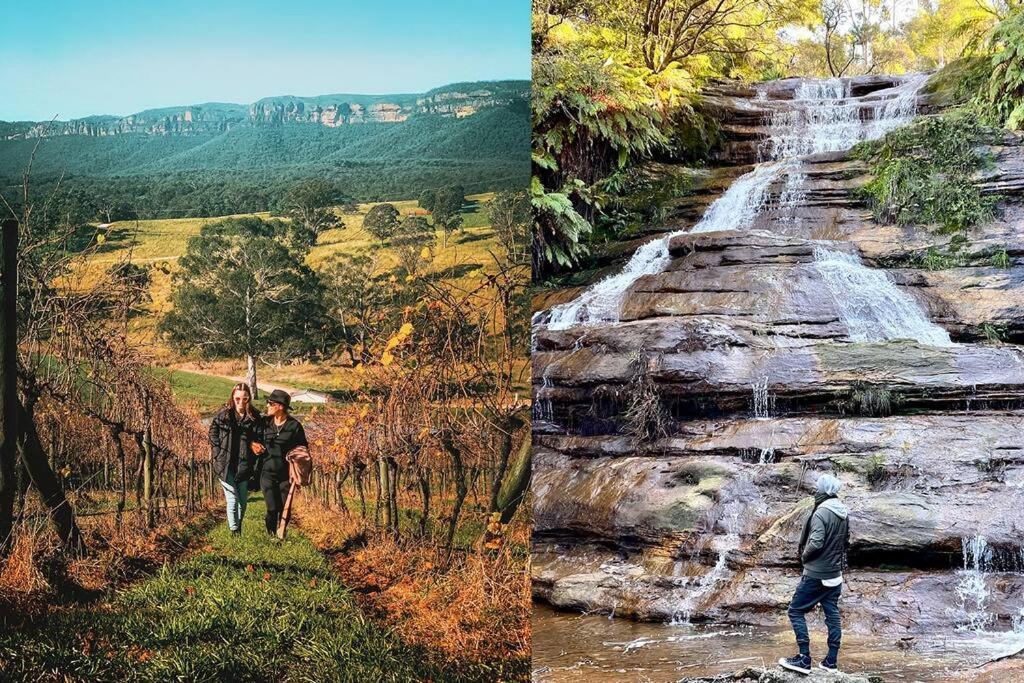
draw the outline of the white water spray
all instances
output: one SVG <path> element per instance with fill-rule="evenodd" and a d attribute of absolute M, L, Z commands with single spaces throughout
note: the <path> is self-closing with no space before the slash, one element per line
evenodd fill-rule
<path fill-rule="evenodd" d="M 898 339 L 909 339 L 933 346 L 952 346 L 948 332 L 931 322 L 911 296 L 900 289 L 888 279 L 885 272 L 865 267 L 857 255 L 820 247 L 815 249 L 814 265 L 834 303 L 850 339 L 856 342 L 868 342 Z"/>
<path fill-rule="evenodd" d="M 770 392 L 768 376 L 764 376 L 759 381 L 755 382 L 752 388 L 752 392 L 753 414 L 756 419 L 766 419 L 772 417 L 775 411 L 775 396 Z"/>
<path fill-rule="evenodd" d="M 727 575 L 727 561 L 729 553 L 739 548 L 741 541 L 739 533 L 739 512 L 732 512 L 723 518 L 727 533 L 715 536 L 712 541 L 717 551 L 717 557 L 716 564 L 706 573 L 697 578 L 679 606 L 670 622 L 673 625 L 690 625 L 693 612 Z"/>
<path fill-rule="evenodd" d="M 984 631 L 996 618 L 987 611 L 987 605 L 990 594 L 986 584 L 985 572 L 991 561 L 991 551 L 984 536 L 977 536 L 962 539 L 962 549 L 964 569 L 959 572 L 960 580 L 956 590 L 960 605 L 966 618 L 964 628 L 977 632 Z"/>
<path fill-rule="evenodd" d="M 736 180 L 721 197 L 715 200 L 698 223 L 690 230 L 681 230 L 644 244 L 636 250 L 621 272 L 603 279 L 593 285 L 573 301 L 552 308 L 548 328 L 553 330 L 564 329 L 579 323 L 618 322 L 623 293 L 643 275 L 661 273 L 670 262 L 669 245 L 672 238 L 688 232 L 709 232 L 750 228 L 765 202 L 769 187 L 780 177 L 784 167 L 782 163 L 757 164 L 754 169 Z"/>
<path fill-rule="evenodd" d="M 988 585 L 987 575 L 996 572 L 1020 573 L 1024 566 L 1024 551 L 1019 549 L 1012 553 L 1005 552 L 997 554 L 984 535 L 962 538 L 963 569 L 958 571 L 959 579 L 956 591 L 962 620 L 958 629 L 971 633 L 975 641 L 996 652 L 995 656 L 1017 652 L 1024 646 L 1024 607 L 1011 617 L 1011 628 L 1007 631 L 992 630 L 999 616 L 991 610 L 990 600 L 992 593 Z"/>

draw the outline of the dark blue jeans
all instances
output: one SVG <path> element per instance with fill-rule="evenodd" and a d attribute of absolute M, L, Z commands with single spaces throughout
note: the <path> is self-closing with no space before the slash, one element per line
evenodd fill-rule
<path fill-rule="evenodd" d="M 820 579 L 802 576 L 790 603 L 788 613 L 801 654 L 809 654 L 810 640 L 805 615 L 820 604 L 824 612 L 828 635 L 829 660 L 833 660 L 837 658 L 841 640 L 841 624 L 838 603 L 843 584 L 833 587 L 823 586 Z"/>

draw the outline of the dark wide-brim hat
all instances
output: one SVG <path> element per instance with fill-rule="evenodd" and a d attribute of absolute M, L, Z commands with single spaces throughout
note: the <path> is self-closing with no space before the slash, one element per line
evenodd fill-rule
<path fill-rule="evenodd" d="M 267 398 L 267 403 L 274 402 L 283 405 L 286 409 L 290 407 L 290 396 L 286 391 L 279 389 L 274 389 Z"/>

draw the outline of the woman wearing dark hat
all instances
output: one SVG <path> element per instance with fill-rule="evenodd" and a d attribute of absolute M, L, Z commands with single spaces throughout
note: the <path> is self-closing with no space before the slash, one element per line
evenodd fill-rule
<path fill-rule="evenodd" d="M 255 459 L 254 454 L 263 449 L 255 442 L 262 438 L 259 428 L 259 415 L 251 405 L 251 396 L 249 388 L 244 382 L 234 385 L 229 400 L 212 420 L 207 439 L 211 445 L 214 468 L 225 495 L 228 527 L 233 535 L 239 535 L 246 506 L 249 478 L 254 473 Z"/>
<path fill-rule="evenodd" d="M 277 388 L 267 398 L 267 415 L 260 422 L 260 441 L 265 448 L 260 483 L 266 505 L 266 528 L 268 533 L 275 537 L 281 512 L 289 490 L 289 468 L 284 455 L 297 446 L 308 446 L 303 426 L 289 414 L 290 402 L 290 394 Z"/>

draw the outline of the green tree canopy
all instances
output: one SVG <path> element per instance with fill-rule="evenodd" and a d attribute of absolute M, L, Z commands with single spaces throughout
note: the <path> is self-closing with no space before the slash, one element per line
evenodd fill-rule
<path fill-rule="evenodd" d="M 432 189 L 422 191 L 418 199 L 418 203 L 420 207 L 428 211 L 433 211 L 435 199 L 436 199 L 436 191 Z"/>
<path fill-rule="evenodd" d="M 347 352 L 353 362 L 368 362 L 373 356 L 378 346 L 384 344 L 393 332 L 407 304 L 413 303 L 414 297 L 409 297 L 409 288 L 377 273 L 378 265 L 377 260 L 363 255 L 338 254 L 331 257 L 318 272 L 324 287 L 324 299 L 327 315 L 334 327 L 332 336 L 336 352 Z"/>
<path fill-rule="evenodd" d="M 387 203 L 374 205 L 366 214 L 363 220 L 363 228 L 379 240 L 382 244 L 394 235 L 400 224 L 400 214 L 393 204 Z"/>
<path fill-rule="evenodd" d="M 342 222 L 332 207 L 348 202 L 337 186 L 322 179 L 312 179 L 295 186 L 289 191 L 286 201 L 288 214 L 302 231 L 304 239 L 310 244 L 314 244 L 318 236 L 325 230 L 338 226 Z"/>
<path fill-rule="evenodd" d="M 446 243 L 448 234 L 461 226 L 462 222 L 461 209 L 465 199 L 465 189 L 461 186 L 450 186 L 437 191 L 434 201 L 432 212 L 435 225 L 441 227 L 444 233 Z"/>
<path fill-rule="evenodd" d="M 184 353 L 194 352 L 206 357 L 245 357 L 248 369 L 248 379 L 253 395 L 257 397 L 256 364 L 262 358 L 281 360 L 308 355 L 317 349 L 322 338 L 322 290 L 316 276 L 303 262 L 305 254 L 292 248 L 282 239 L 287 226 L 281 221 L 248 217 L 240 219 L 230 218 L 204 226 L 199 235 L 190 238 L 185 254 L 180 258 L 171 299 L 174 308 L 159 322 L 159 330 Z"/>

